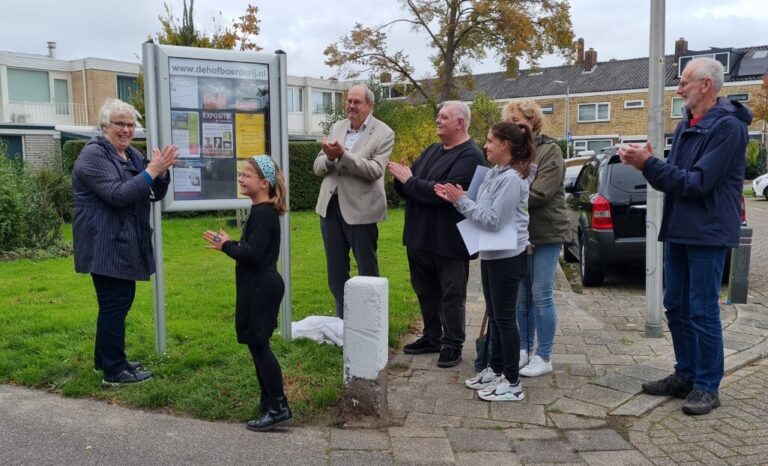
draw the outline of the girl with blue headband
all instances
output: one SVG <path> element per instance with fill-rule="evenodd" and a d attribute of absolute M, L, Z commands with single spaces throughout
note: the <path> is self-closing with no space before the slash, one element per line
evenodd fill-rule
<path fill-rule="evenodd" d="M 285 182 L 281 171 L 269 156 L 263 155 L 249 158 L 244 163 L 238 179 L 240 193 L 251 198 L 253 205 L 239 241 L 234 241 L 224 230 L 203 232 L 203 237 L 212 249 L 220 250 L 236 261 L 236 310 L 235 325 L 238 342 L 247 345 L 252 355 L 261 392 L 258 417 L 247 423 L 247 428 L 256 431 L 267 431 L 290 420 L 292 416 L 284 391 L 281 368 L 269 345 L 269 340 L 277 326 L 277 316 L 284 293 L 284 282 L 277 269 L 281 235 L 280 231 L 279 216 L 287 212 Z"/>

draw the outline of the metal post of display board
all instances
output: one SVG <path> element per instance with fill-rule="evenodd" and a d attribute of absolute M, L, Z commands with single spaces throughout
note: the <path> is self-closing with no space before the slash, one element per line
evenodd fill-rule
<path fill-rule="evenodd" d="M 285 292 L 280 311 L 280 328 L 281 336 L 288 341 L 292 339 L 292 317 L 291 272 L 290 260 L 291 256 L 290 239 L 290 212 L 286 212 L 280 220 L 281 224 L 281 246 L 279 263 L 281 274 L 285 283 Z M 282 128 L 288 128 L 287 115 L 287 61 L 285 52 L 278 50 L 274 52 L 278 55 L 279 97 L 280 123 Z M 289 151 L 287 131 L 281 131 L 278 153 L 280 165 L 284 175 L 286 187 L 286 204 L 290 202 L 290 193 L 288 189 L 290 179 L 289 166 Z"/>
<path fill-rule="evenodd" d="M 162 231 L 162 211 L 160 202 L 153 202 L 151 210 L 152 214 L 151 218 L 153 231 L 153 244 L 155 259 L 155 273 L 153 279 L 153 293 L 155 332 L 155 349 L 158 354 L 165 354 L 167 350 L 166 337 L 163 254 Z M 151 109 L 155 109 L 157 104 L 156 100 L 157 74 L 154 50 L 154 45 L 151 40 L 144 43 L 142 48 L 144 68 L 145 104 L 145 112 L 144 119 L 147 138 L 147 154 L 151 155 L 151 148 L 158 147 L 158 123 Z"/>
<path fill-rule="evenodd" d="M 149 148 L 171 145 L 178 147 L 179 159 L 170 169 L 171 184 L 161 204 L 156 202 L 152 214 L 156 271 L 153 281 L 156 349 L 158 353 L 166 353 L 166 327 L 161 212 L 184 211 L 236 210 L 250 208 L 251 200 L 237 193 L 237 173 L 249 157 L 265 154 L 271 156 L 284 172 L 288 188 L 287 80 L 286 57 L 282 51 L 268 54 L 161 45 L 148 41 L 143 47 L 145 82 L 145 117 Z M 286 283 L 285 297 L 281 306 L 281 335 L 288 340 L 291 336 L 290 223 L 287 213 L 281 219 L 280 271 Z"/>

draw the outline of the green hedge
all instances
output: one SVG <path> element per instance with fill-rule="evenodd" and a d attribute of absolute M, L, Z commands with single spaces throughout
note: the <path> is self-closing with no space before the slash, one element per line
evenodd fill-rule
<path fill-rule="evenodd" d="M 321 144 L 317 142 L 290 142 L 289 147 L 290 193 L 290 209 L 294 211 L 307 210 L 314 210 L 322 178 L 315 175 L 312 168 L 314 160 L 321 149 Z M 71 173 L 75 160 L 88 140 L 72 140 L 65 143 L 62 150 L 62 157 L 66 173 Z M 385 184 L 386 195 L 390 206 L 397 206 L 402 202 L 392 187 L 392 176 L 387 172 Z M 142 141 L 134 141 L 133 146 L 146 154 L 146 143 Z"/>
<path fill-rule="evenodd" d="M 761 145 L 759 141 L 754 139 L 749 141 L 746 151 L 746 156 L 745 179 L 751 180 L 765 173 L 766 173 L 766 149 Z"/>

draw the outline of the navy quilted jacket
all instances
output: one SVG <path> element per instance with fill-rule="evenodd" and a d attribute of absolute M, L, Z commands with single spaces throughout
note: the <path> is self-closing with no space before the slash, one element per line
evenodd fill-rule
<path fill-rule="evenodd" d="M 89 141 L 80 154 L 75 164 L 72 179 L 72 186 L 74 197 L 74 212 L 73 227 L 75 268 L 77 272 L 98 274 L 128 280 L 147 280 L 155 270 L 152 246 L 152 230 L 149 223 L 150 211 L 150 202 L 162 199 L 167 192 L 169 181 L 168 175 L 156 178 L 151 189 L 142 174 L 147 162 L 143 155 L 132 147 L 127 148 L 128 161 L 123 160 L 109 141 L 100 136 Z"/>

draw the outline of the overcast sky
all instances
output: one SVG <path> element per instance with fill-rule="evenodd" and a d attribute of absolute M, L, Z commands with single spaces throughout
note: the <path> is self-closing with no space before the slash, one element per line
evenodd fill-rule
<path fill-rule="evenodd" d="M 141 43 L 159 30 L 158 16 L 164 11 L 160 0 L 70 0 L 0 0 L 0 51 L 47 54 L 46 41 L 57 41 L 57 58 L 66 59 L 97 57 L 136 62 L 140 60 Z M 283 50 L 288 53 L 288 73 L 295 76 L 331 77 L 336 71 L 324 65 L 323 49 L 350 30 L 355 22 L 374 25 L 402 16 L 397 0 L 197 0 L 195 4 L 195 21 L 198 29 L 209 32 L 214 29 L 212 18 L 222 16 L 224 25 L 229 25 L 232 19 L 243 14 L 249 1 L 260 8 L 261 33 L 257 41 L 266 51 Z M 666 20 L 665 49 L 667 53 L 673 52 L 675 39 L 685 36 L 692 51 L 715 47 L 768 45 L 768 0 L 671 0 L 666 2 Z M 571 14 L 575 36 L 585 38 L 586 48 L 594 48 L 598 53 L 598 61 L 648 56 L 650 0 L 571 0 Z M 391 47 L 403 48 L 410 56 L 420 78 L 432 74 L 427 58 L 431 53 L 424 36 L 416 34 L 403 25 L 390 32 Z M 502 70 L 495 58 L 472 66 L 475 73 Z M 178 17 L 182 13 L 181 0 L 166 0 Z M 542 64 L 553 67 L 562 63 L 561 57 L 547 57 Z"/>

